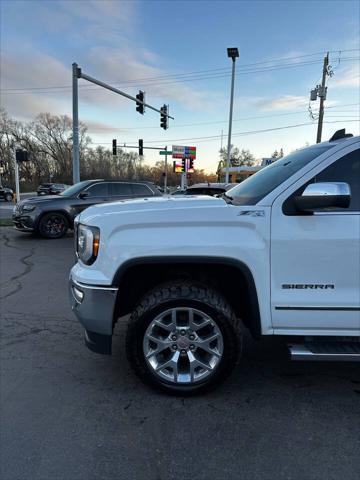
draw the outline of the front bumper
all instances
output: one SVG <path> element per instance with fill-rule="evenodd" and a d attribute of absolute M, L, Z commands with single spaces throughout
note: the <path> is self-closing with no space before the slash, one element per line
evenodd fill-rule
<path fill-rule="evenodd" d="M 85 329 L 85 344 L 89 349 L 98 353 L 111 354 L 111 343 L 114 323 L 114 315 L 118 289 L 113 287 L 103 287 L 84 284 L 76 281 L 70 276 L 69 283 L 69 297 L 72 310 Z"/>
<path fill-rule="evenodd" d="M 18 231 L 32 232 L 36 230 L 36 227 L 34 219 L 29 215 L 17 214 L 13 214 L 12 219 L 14 226 Z"/>

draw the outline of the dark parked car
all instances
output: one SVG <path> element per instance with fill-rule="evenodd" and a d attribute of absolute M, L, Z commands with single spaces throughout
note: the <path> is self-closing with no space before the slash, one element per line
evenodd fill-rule
<path fill-rule="evenodd" d="M 72 229 L 75 216 L 88 207 L 95 204 L 112 201 L 157 196 L 161 196 L 161 194 L 154 185 L 149 182 L 126 182 L 106 181 L 101 180 L 90 180 L 77 183 L 56 196 L 32 197 L 21 202 L 15 207 L 13 215 L 13 223 L 16 229 L 26 232 L 39 232 L 44 238 L 59 238 L 65 235 L 68 229 Z"/>
<path fill-rule="evenodd" d="M 37 192 L 38 195 L 57 195 L 62 192 L 68 188 L 69 188 L 69 185 L 62 184 L 58 183 L 43 183 L 38 187 Z"/>
<path fill-rule="evenodd" d="M 172 195 L 208 195 L 212 196 L 216 195 L 220 195 L 224 193 L 231 188 L 235 186 L 235 184 L 229 183 L 198 183 L 200 184 L 195 184 L 189 187 L 185 190 L 178 190 L 172 193 Z"/>
<path fill-rule="evenodd" d="M 13 191 L 12 189 L 0 186 L 0 198 L 6 200 L 4 201 L 9 202 L 13 201 L 14 195 Z"/>

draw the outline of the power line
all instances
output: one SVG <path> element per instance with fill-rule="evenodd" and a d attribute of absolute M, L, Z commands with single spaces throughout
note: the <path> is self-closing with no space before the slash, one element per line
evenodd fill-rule
<path fill-rule="evenodd" d="M 148 83 L 132 83 L 131 86 L 160 86 L 185 82 L 208 80 L 226 78 L 230 76 L 230 72 L 225 74 L 218 74 L 179 79 L 177 80 L 163 81 Z M 5 90 L 0 91 L 0 95 L 4 96 L 13 95 L 25 95 L 30 93 L 28 92 L 33 92 L 37 94 L 50 94 L 55 91 L 55 89 L 65 92 L 70 91 L 71 86 L 66 86 L 60 87 L 35 87 L 32 89 L 21 89 L 15 91 Z M 315 61 L 313 62 L 308 62 L 292 64 L 281 65 L 274 67 L 252 70 L 237 72 L 243 75 L 268 72 L 300 67 L 309 65 L 320 64 L 320 61 Z M 80 91 L 93 92 L 98 92 L 102 89 L 98 87 L 91 87 L 83 86 Z M 348 59 L 343 58 L 343 61 L 360 60 L 360 57 L 346 58 Z M 113 85 L 126 86 L 126 83 L 117 84 L 119 83 L 113 83 Z"/>
<path fill-rule="evenodd" d="M 146 141 L 146 143 L 160 143 L 162 144 L 171 142 L 190 141 L 196 141 L 197 143 L 207 141 L 211 141 L 218 140 L 222 135 L 213 135 L 211 136 L 194 137 L 188 138 L 166 139 Z M 288 129 L 296 128 L 306 126 L 314 125 L 314 122 L 308 122 L 304 123 L 266 129 L 256 130 L 235 133 L 231 136 L 243 136 L 255 134 L 260 133 L 264 133 L 281 130 Z M 344 123 L 358 122 L 358 120 L 339 120 L 337 121 L 328 121 L 322 122 L 327 124 Z M 92 145 L 109 145 L 111 142 L 93 142 Z M 126 143 L 136 143 L 138 140 L 127 141 Z"/>
<path fill-rule="evenodd" d="M 211 72 L 230 72 L 231 68 L 226 67 L 212 69 L 200 70 L 191 72 L 175 74 L 167 74 L 159 76 L 151 77 L 140 78 L 121 82 L 117 81 L 109 81 L 109 83 L 117 84 L 121 83 L 122 85 L 131 83 L 136 82 L 144 82 L 161 79 L 174 77 L 179 78 L 177 77 L 196 75 L 203 74 L 207 74 Z M 16 88 L 0 89 L 2 91 L 30 90 L 55 89 L 71 88 L 71 85 L 65 85 L 60 86 L 38 87 L 28 87 Z M 272 63 L 281 59 L 276 60 L 271 60 L 240 65 L 239 69 L 248 67 L 249 66 L 264 64 L 268 63 Z M 292 60 L 309 56 L 316 55 L 320 53 L 315 53 L 302 56 L 290 57 L 280 60 Z"/>
<path fill-rule="evenodd" d="M 299 110 L 297 111 L 292 111 L 281 113 L 266 115 L 261 115 L 246 117 L 241 117 L 233 120 L 233 122 L 245 121 L 249 120 L 262 119 L 285 116 L 293 115 L 306 114 L 307 112 L 303 110 Z M 181 124 L 172 126 L 172 128 L 181 128 L 199 126 L 208 125 L 212 125 L 228 123 L 228 120 L 216 120 L 218 121 L 201 122 L 186 124 Z M 360 103 L 352 103 L 354 104 L 349 104 L 334 106 L 330 106 L 325 108 L 325 110 L 332 109 L 335 113 L 359 113 L 355 110 L 351 111 L 349 110 L 333 110 L 334 109 L 340 108 L 348 106 L 360 105 Z M 159 126 L 147 126 L 143 127 L 132 127 L 120 128 L 119 130 L 123 131 L 151 129 L 157 129 Z M 109 126 L 107 127 L 98 127 L 95 131 L 102 130 L 108 130 L 112 128 L 117 131 L 116 127 Z M 340 115 L 336 115 L 337 118 L 342 118 Z M 345 116 L 350 118 L 350 115 Z M 91 132 L 91 128 L 88 130 Z"/>
<path fill-rule="evenodd" d="M 120 82 L 109 82 L 114 84 L 129 85 L 139 83 L 151 85 L 174 83 L 181 81 L 191 81 L 226 77 L 230 75 L 230 68 L 216 68 L 218 69 L 201 70 L 187 73 L 162 75 L 158 77 L 149 77 L 141 79 L 136 79 Z M 303 56 L 286 57 L 282 59 L 274 60 L 270 60 L 241 65 L 237 69 L 238 73 L 244 74 L 259 73 L 266 71 L 272 71 L 287 68 L 317 64 L 321 60 L 314 60 L 302 62 L 280 63 L 277 65 L 265 65 L 281 61 L 286 61 L 313 56 L 320 54 L 318 51 L 317 53 L 302 55 Z M 50 90 L 69 89 L 72 85 L 64 85 L 60 86 L 38 87 L 28 87 L 1 89 L 2 92 L 9 92 L 8 94 L 24 93 L 23 90 L 32 91 L 36 91 L 39 93 L 49 93 Z M 341 61 L 357 60 L 357 57 L 343 57 Z M 98 90 L 98 87 L 83 87 L 82 90 Z M 358 49 L 334 51 L 332 52 L 343 52 L 358 51 Z M 254 68 L 247 68 L 255 65 L 263 65 L 263 68 L 256 67 Z M 175 80 L 165 80 L 173 78 Z M 212 74 L 209 72 L 215 72 Z M 160 82 L 155 81 L 160 80 Z"/>
<path fill-rule="evenodd" d="M 219 74 L 207 75 L 201 74 L 187 78 L 176 79 L 167 81 L 147 82 L 134 81 L 130 82 L 112 82 L 113 85 L 124 86 L 152 86 L 167 85 L 177 83 L 226 78 L 230 76 L 230 73 L 217 73 Z M 256 69 L 238 71 L 239 74 L 243 75 L 268 72 L 313 65 L 321 63 L 320 59 L 315 61 L 294 63 L 288 64 L 280 64 L 276 66 Z M 25 88 L 19 89 L 4 89 L 0 91 L 1 95 L 15 95 L 28 94 L 31 90 L 39 94 L 48 94 L 55 90 L 59 90 L 66 91 L 71 89 L 71 85 L 67 86 L 47 87 L 29 87 L 25 92 Z M 99 91 L 101 88 L 95 87 L 82 86 L 80 91 Z M 348 61 L 359 60 L 360 57 L 348 57 L 341 60 Z"/>

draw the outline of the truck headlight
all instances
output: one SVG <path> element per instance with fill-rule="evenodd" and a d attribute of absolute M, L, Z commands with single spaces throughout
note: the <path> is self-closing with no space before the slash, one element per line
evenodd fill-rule
<path fill-rule="evenodd" d="M 79 224 L 77 230 L 77 253 L 78 257 L 84 264 L 89 265 L 95 262 L 98 255 L 99 248 L 100 242 L 100 229 L 96 227 Z"/>

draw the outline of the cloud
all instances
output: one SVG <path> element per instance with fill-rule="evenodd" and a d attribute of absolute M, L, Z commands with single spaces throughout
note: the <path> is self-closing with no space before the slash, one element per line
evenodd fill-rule
<path fill-rule="evenodd" d="M 87 38 L 93 41 L 96 37 L 104 43 L 125 40 L 125 35 L 132 31 L 135 27 L 136 23 L 136 2 L 109 0 L 77 0 L 65 1 L 52 1 L 49 5 L 43 4 L 39 14 L 39 19 L 46 30 L 58 32 L 66 32 L 75 38 L 83 40 Z"/>
<path fill-rule="evenodd" d="M 52 56 L 38 52 L 32 52 L 31 56 L 27 54 L 25 55 L 11 56 L 1 53 L 1 89 L 33 88 L 46 85 L 52 87 L 71 83 L 71 73 L 70 66 L 65 67 L 64 64 Z"/>
<path fill-rule="evenodd" d="M 354 65 L 347 68 L 339 71 L 335 70 L 334 75 L 329 83 L 332 88 L 355 88 L 360 89 L 360 65 Z"/>
<path fill-rule="evenodd" d="M 32 119 L 38 114 L 42 112 L 49 112 L 59 114 L 69 114 L 71 106 L 71 97 L 61 89 L 55 89 L 47 94 L 43 94 L 37 93 L 36 89 L 45 85 L 52 86 L 58 86 L 70 83 L 71 76 L 71 70 L 65 67 L 61 62 L 50 56 L 38 53 L 30 57 L 10 57 L 6 55 L 1 55 L 1 106 L 6 109 L 10 115 L 22 120 L 27 120 Z M 30 90 L 25 93 L 21 90 L 6 91 L 6 89 L 20 89 L 24 87 L 35 90 Z"/>
<path fill-rule="evenodd" d="M 253 105 L 267 111 L 274 111 L 289 110 L 307 106 L 309 102 L 309 97 L 307 96 L 284 95 L 279 97 L 270 99 L 267 98 L 255 99 Z"/>
<path fill-rule="evenodd" d="M 118 49 L 107 47 L 93 47 L 88 50 L 83 72 L 108 83 L 134 96 L 140 88 L 146 91 L 146 101 L 158 108 L 164 103 L 170 104 L 170 112 L 173 113 L 177 103 L 191 111 L 204 110 L 211 111 L 217 100 L 216 95 L 203 90 L 197 90 L 181 82 L 173 83 L 173 79 L 164 77 L 166 72 L 154 64 L 158 62 L 158 56 L 147 49 L 139 49 L 135 60 L 132 50 L 126 48 Z M 1 105 L 13 116 L 22 120 L 28 120 L 45 111 L 55 114 L 71 114 L 72 88 L 71 65 L 66 65 L 56 58 L 46 54 L 33 51 L 22 56 L 10 56 L 5 54 L 1 55 Z M 92 112 L 95 118 L 104 118 L 109 114 L 130 109 L 130 102 L 124 98 L 109 91 L 80 79 L 79 86 L 80 118 L 90 117 Z M 154 81 L 147 81 L 151 77 Z"/>
<path fill-rule="evenodd" d="M 154 64 L 158 61 L 157 55 L 147 50 L 138 50 L 136 58 L 132 49 L 125 48 L 121 49 L 105 47 L 94 47 L 90 49 L 88 57 L 88 68 L 95 72 L 95 74 L 115 85 L 120 84 L 119 88 L 123 88 L 135 95 L 138 89 L 143 89 L 146 93 L 146 101 L 151 104 L 153 99 L 158 102 L 163 103 L 174 101 L 179 103 L 191 110 L 206 109 L 210 110 L 216 101 L 215 95 L 203 90 L 197 90 L 181 82 L 175 82 L 173 78 L 167 78 L 168 72 Z M 125 87 L 127 82 L 132 82 L 130 86 Z"/>
<path fill-rule="evenodd" d="M 105 123 L 100 122 L 91 120 L 83 120 L 83 123 L 85 123 L 88 129 L 89 134 L 100 134 L 102 135 L 110 133 L 110 134 L 114 134 L 114 132 L 125 134 L 129 134 L 127 129 L 115 128 L 114 125 L 110 125 Z"/>

